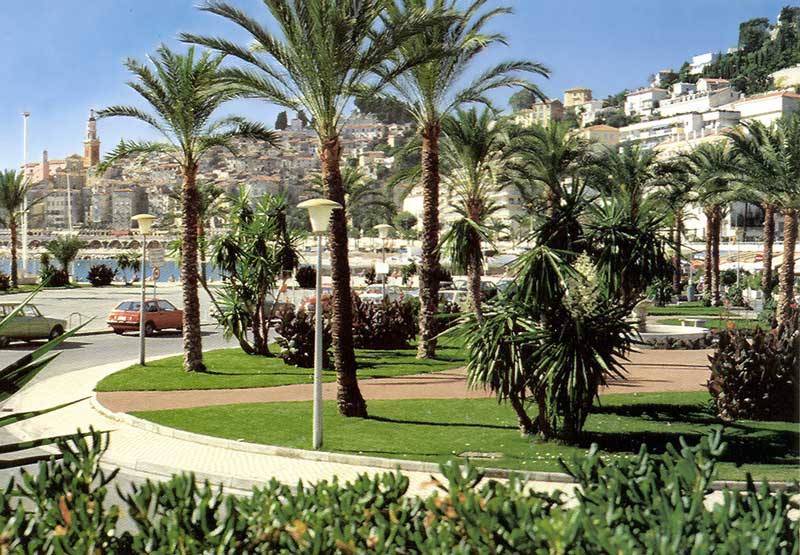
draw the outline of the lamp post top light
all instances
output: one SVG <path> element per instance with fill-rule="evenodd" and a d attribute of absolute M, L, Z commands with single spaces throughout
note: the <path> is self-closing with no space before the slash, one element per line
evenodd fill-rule
<path fill-rule="evenodd" d="M 379 224 L 372 227 L 377 230 L 380 238 L 384 239 L 388 237 L 390 231 L 394 228 L 388 224 Z"/>
<path fill-rule="evenodd" d="M 297 205 L 300 208 L 308 210 L 309 216 L 311 223 L 313 234 L 323 234 L 327 232 L 329 226 L 331 213 L 335 210 L 343 208 L 341 204 L 327 199 L 319 198 L 305 200 Z"/>
<path fill-rule="evenodd" d="M 153 224 L 156 218 L 156 216 L 150 214 L 142 213 L 144 214 L 139 214 L 132 217 L 132 220 L 138 222 L 139 228 L 139 232 L 146 235 L 150 232 Z"/>

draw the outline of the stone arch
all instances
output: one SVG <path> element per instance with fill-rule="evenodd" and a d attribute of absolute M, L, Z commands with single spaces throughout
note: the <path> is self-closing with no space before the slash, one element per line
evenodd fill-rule
<path fill-rule="evenodd" d="M 103 246 L 102 242 L 96 239 L 93 240 L 92 240 L 88 243 L 87 247 L 91 249 L 98 249 L 103 247 Z"/>
<path fill-rule="evenodd" d="M 34 239 L 29 242 L 29 248 L 37 248 L 41 246 L 42 246 L 42 244 L 39 240 L 35 239 Z"/>
<path fill-rule="evenodd" d="M 148 242 L 147 247 L 148 248 L 160 248 L 163 246 L 161 242 L 157 240 L 152 240 Z"/>
<path fill-rule="evenodd" d="M 118 240 L 113 240 L 108 243 L 108 248 L 120 249 L 123 248 L 123 244 Z"/>
<path fill-rule="evenodd" d="M 131 249 L 139 249 L 141 248 L 141 244 L 138 240 L 134 239 L 127 243 L 126 248 Z"/>

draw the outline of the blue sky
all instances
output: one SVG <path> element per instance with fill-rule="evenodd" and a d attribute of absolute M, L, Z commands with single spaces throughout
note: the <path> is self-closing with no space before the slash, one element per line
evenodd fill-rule
<path fill-rule="evenodd" d="M 142 58 L 162 42 L 177 46 L 176 36 L 179 31 L 220 34 L 236 40 L 242 38 L 230 24 L 194 8 L 195 0 L 5 0 L 0 16 L 3 30 L 0 40 L 0 168 L 16 167 L 22 162 L 22 111 L 30 111 L 29 159 L 38 159 L 45 148 L 53 159 L 81 151 L 88 110 L 112 104 L 138 104 L 135 94 L 125 85 L 127 74 L 121 63 L 127 57 Z M 736 44 L 739 22 L 755 17 L 768 17 L 773 22 L 785 0 L 564 0 L 494 0 L 494 5 L 512 5 L 516 14 L 496 20 L 495 28 L 509 36 L 509 48 L 496 48 L 482 58 L 485 65 L 507 58 L 528 58 L 550 66 L 552 78 L 538 82 L 549 96 L 561 96 L 565 88 L 580 86 L 592 87 L 596 98 L 645 84 L 648 75 L 661 68 L 676 67 L 696 53 L 721 50 Z M 134 121 L 119 119 L 100 121 L 99 130 L 104 152 L 121 138 L 147 138 L 147 129 Z M 246 102 L 229 109 L 273 125 L 278 109 L 262 103 Z M 236 4 L 265 20 L 265 10 L 259 0 L 232 0 Z M 497 97 L 502 106 L 510 92 L 505 91 Z"/>

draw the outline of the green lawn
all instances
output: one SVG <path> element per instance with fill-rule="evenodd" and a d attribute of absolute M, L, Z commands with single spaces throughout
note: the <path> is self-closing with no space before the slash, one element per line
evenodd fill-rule
<path fill-rule="evenodd" d="M 208 369 L 207 373 L 187 373 L 182 370 L 182 356 L 171 357 L 151 362 L 146 366 L 134 365 L 108 376 L 97 384 L 96 391 L 114 391 L 173 390 L 262 387 L 312 383 L 312 369 L 300 368 L 287 365 L 279 358 L 269 358 L 246 355 L 239 347 L 204 352 L 204 361 Z M 396 376 L 444 370 L 463 366 L 464 354 L 461 349 L 453 346 L 441 345 L 437 350 L 437 360 L 416 360 L 416 349 L 398 350 L 356 350 L 359 379 Z M 335 372 L 325 370 L 322 381 L 330 382 L 335 381 Z"/>
<path fill-rule="evenodd" d="M 747 319 L 741 318 L 725 319 L 715 318 L 713 319 L 706 319 L 705 328 L 714 328 L 718 330 L 722 330 L 727 329 L 729 322 L 732 322 L 735 329 L 749 330 L 753 330 L 759 327 L 763 327 L 762 323 L 755 319 Z M 658 319 L 658 324 L 673 325 L 681 325 L 681 318 Z"/>
<path fill-rule="evenodd" d="M 662 307 L 653 306 L 648 309 L 648 314 L 657 316 L 662 315 L 704 316 L 713 315 L 721 315 L 726 311 L 725 307 L 707 307 L 703 305 L 702 301 L 695 301 L 691 302 L 686 302 L 679 305 L 670 305 Z"/>
<path fill-rule="evenodd" d="M 402 459 L 443 462 L 467 452 L 500 453 L 496 459 L 473 458 L 474 462 L 485 466 L 527 470 L 560 471 L 557 459 L 583 453 L 591 442 L 597 442 L 609 458 L 633 456 L 644 442 L 652 453 L 661 453 L 668 442 L 677 443 L 680 435 L 693 442 L 710 430 L 724 425 L 710 411 L 708 394 L 704 392 L 606 395 L 587 422 L 588 437 L 585 444 L 578 447 L 529 440 L 520 436 L 512 409 L 492 399 L 369 401 L 370 418 L 364 419 L 339 417 L 334 402 L 326 402 L 324 409 L 324 450 Z M 311 448 L 311 402 L 234 405 L 133 413 L 139 417 L 172 427 L 208 435 L 297 448 Z M 787 480 L 800 478 L 798 426 L 792 423 L 742 421 L 723 426 L 728 449 L 719 468 L 721 479 L 744 479 L 746 471 L 758 478 Z M 738 469 L 733 461 L 742 464 Z"/>

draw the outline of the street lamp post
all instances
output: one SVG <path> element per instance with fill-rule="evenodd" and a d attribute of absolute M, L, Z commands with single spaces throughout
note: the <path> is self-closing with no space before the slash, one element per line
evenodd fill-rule
<path fill-rule="evenodd" d="M 139 328 L 140 338 L 139 361 L 140 365 L 145 366 L 145 317 L 146 275 L 145 271 L 146 265 L 146 254 L 147 234 L 150 232 L 152 225 L 156 218 L 152 215 L 144 213 L 134 216 L 132 220 L 138 222 L 139 231 L 142 237 L 141 276 L 141 292 L 139 316 Z"/>
<path fill-rule="evenodd" d="M 313 441 L 313 448 L 318 449 L 322 446 L 323 434 L 322 409 L 322 378 L 323 344 L 322 295 L 322 238 L 327 233 L 333 209 L 343 209 L 339 203 L 325 199 L 318 198 L 305 201 L 298 204 L 298 208 L 307 209 L 309 214 L 313 234 L 317 236 L 316 287 L 315 316 L 314 384 L 313 399 L 313 423 L 312 427 Z"/>
<path fill-rule="evenodd" d="M 386 270 L 385 262 L 386 246 L 386 239 L 388 238 L 389 232 L 393 229 L 391 225 L 387 224 L 380 224 L 373 227 L 378 231 L 379 236 L 382 241 L 382 262 L 384 265 L 383 270 Z M 386 283 L 387 277 L 386 273 L 382 273 L 382 296 L 385 300 L 386 296 Z"/>
<path fill-rule="evenodd" d="M 26 194 L 23 200 L 22 229 L 22 275 L 27 276 L 28 248 L 28 196 Z M 22 112 L 23 122 L 23 175 L 25 174 L 28 158 L 28 120 L 30 113 L 26 111 Z M 48 176 L 43 176 L 43 179 L 47 179 Z"/>

